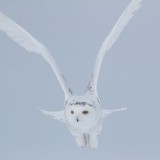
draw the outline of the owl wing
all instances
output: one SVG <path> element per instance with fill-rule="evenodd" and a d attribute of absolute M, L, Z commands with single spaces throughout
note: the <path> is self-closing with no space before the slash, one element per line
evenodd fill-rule
<path fill-rule="evenodd" d="M 60 70 L 57 63 L 52 55 L 45 46 L 32 36 L 27 31 L 17 24 L 12 20 L 1 12 L 0 13 L 0 31 L 1 31 L 5 32 L 8 37 L 9 37 L 19 45 L 27 50 L 27 51 L 32 52 L 39 54 L 48 62 L 55 74 L 58 80 L 63 91 L 64 91 L 65 97 L 66 99 L 71 93 L 71 91 L 68 86 L 65 80 L 64 76 Z"/>
<path fill-rule="evenodd" d="M 40 110 L 42 114 L 50 116 L 55 119 L 61 122 L 65 123 L 66 121 L 65 122 L 64 110 L 60 111 L 48 111 L 40 109 Z"/>
<path fill-rule="evenodd" d="M 123 111 L 127 109 L 128 108 L 120 108 L 112 110 L 102 109 L 102 118 L 105 118 L 109 115 L 114 112 L 121 111 Z"/>
<path fill-rule="evenodd" d="M 87 91 L 91 91 L 92 92 L 97 93 L 97 87 L 98 79 L 102 63 L 103 60 L 105 55 L 107 52 L 117 40 L 128 23 L 134 15 L 135 11 L 139 9 L 141 5 L 142 0 L 131 0 L 130 4 L 129 4 L 123 12 L 109 34 L 103 42 L 99 50 L 93 70 L 91 78 L 89 82 L 89 84 L 87 88 Z"/>

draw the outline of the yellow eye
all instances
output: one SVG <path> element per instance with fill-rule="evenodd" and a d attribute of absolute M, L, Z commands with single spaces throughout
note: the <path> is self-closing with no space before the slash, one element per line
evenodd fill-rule
<path fill-rule="evenodd" d="M 85 110 L 86 111 L 81 112 L 84 114 L 88 114 L 89 112 Z"/>
<path fill-rule="evenodd" d="M 74 111 L 71 111 L 71 114 L 74 114 Z"/>

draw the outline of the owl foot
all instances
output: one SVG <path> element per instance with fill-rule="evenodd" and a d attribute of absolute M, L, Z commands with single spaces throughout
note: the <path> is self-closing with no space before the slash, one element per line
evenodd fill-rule
<path fill-rule="evenodd" d="M 84 148 L 86 145 L 86 140 L 84 135 L 80 135 L 82 136 L 76 137 L 76 141 L 77 145 L 81 148 Z"/>
<path fill-rule="evenodd" d="M 96 135 L 91 135 L 90 133 L 89 138 L 88 140 L 90 141 L 88 141 L 90 149 L 92 150 L 96 150 L 98 146 L 98 140 Z"/>

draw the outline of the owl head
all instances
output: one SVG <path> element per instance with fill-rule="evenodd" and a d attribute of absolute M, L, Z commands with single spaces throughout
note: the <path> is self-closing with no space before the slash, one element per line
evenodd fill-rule
<path fill-rule="evenodd" d="M 82 130 L 87 130 L 91 128 L 97 121 L 99 117 L 100 112 L 99 111 L 99 107 L 95 105 L 96 104 L 92 101 L 87 100 L 89 99 L 78 98 L 80 97 L 76 98 L 75 98 L 67 103 L 65 109 L 65 113 L 66 119 L 69 124 L 70 125 L 75 128 Z"/>

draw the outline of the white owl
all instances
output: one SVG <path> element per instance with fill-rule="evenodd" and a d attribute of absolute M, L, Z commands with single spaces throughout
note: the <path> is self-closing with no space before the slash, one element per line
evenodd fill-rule
<path fill-rule="evenodd" d="M 125 110 L 127 108 L 122 108 L 113 110 L 101 109 L 97 89 L 97 84 L 100 70 L 102 62 L 106 53 L 116 41 L 127 24 L 133 16 L 135 12 L 141 5 L 141 0 L 132 0 L 120 17 L 114 26 L 109 35 L 104 41 L 100 49 L 95 63 L 90 81 L 85 93 L 81 96 L 76 96 L 68 86 L 63 75 L 60 70 L 53 56 L 47 49 L 44 45 L 39 42 L 34 38 L 24 29 L 4 14 L 0 12 L 0 31 L 4 32 L 14 41 L 18 44 L 23 47 L 30 52 L 34 52 L 41 55 L 50 65 L 54 72 L 59 82 L 61 87 L 64 92 L 65 97 L 64 108 L 62 111 L 55 111 L 53 112 L 41 110 L 44 114 L 51 116 L 55 119 L 65 123 L 70 131 L 76 138 L 76 143 L 82 148 L 88 145 L 91 149 L 95 150 L 98 146 L 98 142 L 97 135 L 101 132 L 102 128 L 103 119 L 113 112 Z"/>

